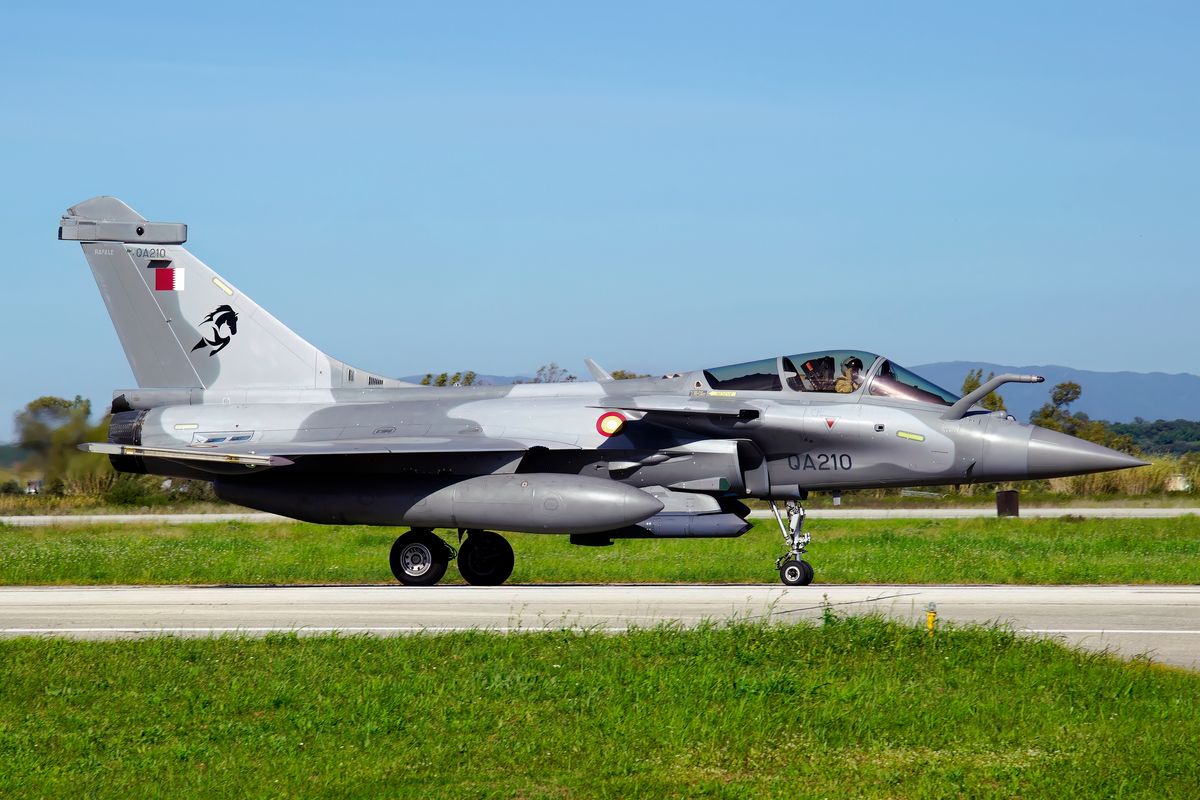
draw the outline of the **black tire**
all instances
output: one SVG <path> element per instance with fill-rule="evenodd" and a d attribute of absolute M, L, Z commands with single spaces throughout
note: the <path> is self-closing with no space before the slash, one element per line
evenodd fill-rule
<path fill-rule="evenodd" d="M 491 531 L 471 530 L 459 550 L 457 564 L 461 575 L 468 584 L 479 586 L 497 586 L 503 584 L 511 575 L 514 565 L 514 555 L 510 544 L 501 536 Z"/>
<path fill-rule="evenodd" d="M 781 564 L 779 569 L 780 579 L 785 585 L 794 586 L 805 586 L 811 584 L 814 577 L 814 570 L 807 561 L 790 559 Z"/>
<path fill-rule="evenodd" d="M 428 529 L 413 529 L 399 537 L 392 546 L 389 560 L 392 573 L 401 584 L 416 586 L 432 586 L 439 582 L 448 568 L 450 552 L 445 543 Z"/>

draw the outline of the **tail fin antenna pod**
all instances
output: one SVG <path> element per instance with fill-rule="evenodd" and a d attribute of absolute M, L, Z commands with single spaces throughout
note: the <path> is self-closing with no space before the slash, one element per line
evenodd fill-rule
<path fill-rule="evenodd" d="M 79 241 L 140 388 L 267 389 L 375 388 L 408 384 L 360 372 L 330 357 L 292 331 L 182 246 L 188 237 L 186 224 L 150 222 L 115 197 L 101 196 L 70 207 L 60 222 L 59 239 Z M 271 257 L 269 245 L 251 254 L 256 259 Z"/>
<path fill-rule="evenodd" d="M 151 223 L 120 200 L 110 196 L 101 196 L 81 203 L 69 209 L 61 221 L 58 234 L 59 240 L 88 241 L 108 241 L 146 244 L 181 245 L 187 241 L 187 225 L 182 223 Z"/>

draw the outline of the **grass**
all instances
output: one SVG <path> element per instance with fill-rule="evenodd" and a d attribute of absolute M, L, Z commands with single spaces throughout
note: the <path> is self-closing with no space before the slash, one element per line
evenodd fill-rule
<path fill-rule="evenodd" d="M 184 494 L 151 493 L 132 503 L 113 503 L 101 496 L 44 494 L 34 495 L 0 495 L 0 516 L 156 513 L 257 513 L 250 509 L 214 499 L 202 491 L 203 499 L 190 499 Z M 1150 492 L 1131 495 L 1117 492 L 1055 493 L 1035 486 L 1021 485 L 1021 503 L 1023 507 L 1117 507 L 1188 508 L 1200 506 L 1200 479 L 1192 492 Z M 992 487 L 969 487 L 957 492 L 950 487 L 928 487 L 919 491 L 937 496 L 932 497 L 924 495 L 906 496 L 895 490 L 866 490 L 845 493 L 841 507 L 848 510 L 883 508 L 887 509 L 966 508 L 995 508 L 995 494 Z M 832 497 L 826 493 L 815 493 L 805 502 L 808 509 L 834 508 Z M 752 508 L 768 509 L 766 501 L 747 500 Z M 0 485 L 6 474 L 0 469 Z"/>
<path fill-rule="evenodd" d="M 70 496 L 45 493 L 37 495 L 0 495 L 0 516 L 74 515 L 150 513 L 154 514 L 197 513 L 255 513 L 245 508 L 216 501 L 190 501 L 163 495 L 160 502 L 150 505 L 118 505 L 104 502 L 102 498 L 90 496 Z"/>
<path fill-rule="evenodd" d="M 1200 516 L 1167 519 L 1017 519 L 813 521 L 808 525 L 815 538 L 809 552 L 819 583 L 1200 584 Z M 391 542 L 403 529 L 356 526 L 329 527 L 300 523 L 231 523 L 180 525 L 141 524 L 133 525 L 93 524 L 39 528 L 0 527 L 0 584 L 243 584 L 392 582 L 386 559 Z M 776 582 L 773 564 L 782 547 L 774 523 L 760 521 L 749 534 L 734 540 L 619 541 L 607 548 L 575 547 L 563 536 L 509 535 L 517 557 L 512 582 Z M 446 582 L 461 581 L 453 565 Z M 450 543 L 457 541 L 454 532 L 440 531 Z"/>
<path fill-rule="evenodd" d="M 483 632 L 391 638 L 155 639 L 106 643 L 27 639 L 0 641 L 0 796 L 193 797 L 747 797 L 1072 797 L 1193 798 L 1200 781 L 1200 676 L 1063 649 L 1052 642 L 1019 640 L 1001 629 L 947 629 L 931 640 L 922 631 L 873 618 L 827 618 L 825 625 L 732 625 L 685 631 L 662 628 L 611 636 L 582 631 L 501 635 Z"/>

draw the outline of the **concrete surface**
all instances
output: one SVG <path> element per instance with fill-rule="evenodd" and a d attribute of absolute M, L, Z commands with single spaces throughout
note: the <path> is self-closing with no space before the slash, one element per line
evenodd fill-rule
<path fill-rule="evenodd" d="M 0 587 L 0 636 L 49 635 L 88 639 L 108 639 L 156 635 L 207 636 L 231 633 L 258 635 L 274 631 L 365 633 L 383 635 L 482 628 L 503 631 L 580 627 L 611 631 L 666 622 L 693 625 L 701 621 L 764 617 L 779 621 L 820 618 L 825 599 L 840 613 L 879 612 L 900 620 L 924 624 L 927 605 L 934 602 L 941 622 L 1006 624 L 1022 634 L 1050 636 L 1087 649 L 1109 649 L 1126 658 L 1142 654 L 1164 663 L 1200 670 L 1200 586 L 1038 586 L 820 585 L 792 588 L 775 585 L 555 585 L 487 587 L 443 586 L 424 588 L 382 586 L 197 587 Z"/>

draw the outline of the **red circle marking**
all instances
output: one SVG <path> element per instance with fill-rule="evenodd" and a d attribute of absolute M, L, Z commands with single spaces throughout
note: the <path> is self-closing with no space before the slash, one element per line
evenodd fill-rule
<path fill-rule="evenodd" d="M 617 412 L 606 412 L 599 417 L 596 422 L 596 429 L 599 434 L 607 438 L 615 435 L 622 430 L 626 421 L 626 417 L 622 414 Z"/>

